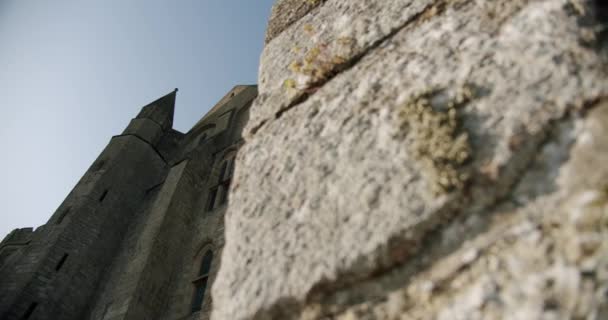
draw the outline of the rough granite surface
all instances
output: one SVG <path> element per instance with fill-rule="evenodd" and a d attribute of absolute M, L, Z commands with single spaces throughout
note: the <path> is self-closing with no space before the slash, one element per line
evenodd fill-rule
<path fill-rule="evenodd" d="M 292 24 L 326 0 L 279 0 L 273 5 L 266 32 L 265 41 L 267 43 L 273 39 Z"/>
<path fill-rule="evenodd" d="M 288 31 L 282 33 L 267 45 L 261 56 L 259 72 L 259 96 L 252 108 L 252 114 L 246 132 L 254 131 L 264 122 L 286 109 L 301 97 L 317 89 L 319 84 L 350 64 L 352 59 L 360 55 L 428 8 L 428 10 L 433 11 L 433 0 L 389 0 L 383 1 L 360 0 L 356 1 L 328 1 L 318 8 L 318 14 L 306 16 L 291 25 Z"/>
<path fill-rule="evenodd" d="M 552 140 L 542 147 L 527 172 L 513 188 L 513 193 L 493 209 L 457 220 L 436 237 L 417 261 L 417 266 L 395 270 L 380 278 L 375 278 L 353 286 L 339 290 L 324 298 L 323 302 L 308 306 L 301 319 L 313 319 L 322 314 L 330 314 L 336 319 L 532 319 L 607 319 L 608 307 L 605 296 L 608 288 L 608 169 L 603 164 L 608 158 L 608 102 L 596 105 L 586 118 L 559 122 L 552 132 Z M 429 269 L 412 276 L 413 268 L 430 265 Z M 364 294 L 366 302 L 352 298 L 354 291 Z"/>
<path fill-rule="evenodd" d="M 249 133 L 238 157 L 226 220 L 226 239 L 221 268 L 213 288 L 213 319 L 561 319 L 574 318 L 599 319 L 607 317 L 608 255 L 608 179 L 608 56 L 596 1 L 559 0 L 349 1 L 330 0 L 295 23 L 265 46 L 260 71 L 259 96 L 251 110 Z M 333 51 L 344 43 L 349 47 L 335 61 Z"/>

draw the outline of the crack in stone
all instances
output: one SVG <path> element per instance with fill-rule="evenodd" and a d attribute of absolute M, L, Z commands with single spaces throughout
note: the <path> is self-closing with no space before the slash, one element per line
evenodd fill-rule
<path fill-rule="evenodd" d="M 302 302 L 287 296 L 275 302 L 267 309 L 259 311 L 253 318 L 264 318 L 269 315 L 281 315 L 285 318 L 295 318 L 313 302 L 326 307 L 321 315 L 328 316 L 336 313 L 327 300 L 338 300 L 338 291 L 367 291 L 361 289 L 392 277 L 391 273 L 401 273 L 401 279 L 406 279 L 398 284 L 400 288 L 408 283 L 412 277 L 432 266 L 433 257 L 441 257 L 453 253 L 462 248 L 462 244 L 453 243 L 449 249 L 433 243 L 441 239 L 446 229 L 464 221 L 474 215 L 482 217 L 484 224 L 483 228 L 461 236 L 466 239 L 486 234 L 490 231 L 492 218 L 499 214 L 498 210 L 502 206 L 510 203 L 515 204 L 511 198 L 527 173 L 534 169 L 535 161 L 535 153 L 529 150 L 542 149 L 557 138 L 556 129 L 560 122 L 573 122 L 576 113 L 591 108 L 604 98 L 586 99 L 580 108 L 575 106 L 552 119 L 539 131 L 529 136 L 526 149 L 512 155 L 511 160 L 521 155 L 520 161 L 508 161 L 507 165 L 511 171 L 511 178 L 503 185 L 494 184 L 494 198 L 471 214 L 465 215 L 466 207 L 471 208 L 474 201 L 461 194 L 463 202 L 454 201 L 450 205 L 464 205 L 453 211 L 445 209 L 445 215 L 435 213 L 435 216 L 423 231 L 415 230 L 420 238 L 412 240 L 400 234 L 395 241 L 402 241 L 403 245 L 414 249 L 400 256 L 399 261 L 393 261 L 395 264 L 364 274 L 358 274 L 349 270 L 337 276 L 335 280 L 317 283 Z M 341 72 L 349 69 L 379 46 L 420 17 L 429 7 L 402 25 L 347 62 L 342 69 L 335 69 L 333 75 L 316 84 L 319 87 L 330 81 Z M 304 102 L 317 90 L 303 93 L 286 107 L 281 109 L 275 113 L 275 119 L 279 118 L 287 111 Z M 377 293 L 386 295 L 390 290 L 386 288 L 376 288 L 376 292 L 367 293 L 363 301 L 374 301 Z M 474 187 L 481 188 L 487 182 L 481 176 Z M 260 129 L 268 120 L 264 120 L 254 130 Z M 347 301 L 344 310 L 353 305 L 352 301 Z M 369 255 L 380 255 L 381 248 Z M 481 212 L 491 212 L 485 216 Z"/>
<path fill-rule="evenodd" d="M 339 280 L 319 284 L 312 289 L 307 298 L 299 308 L 299 313 L 306 308 L 313 306 L 320 308 L 315 315 L 320 318 L 335 315 L 365 301 L 373 301 L 375 297 L 382 295 L 386 296 L 393 290 L 406 287 L 414 276 L 428 269 L 439 258 L 448 256 L 462 248 L 466 241 L 490 232 L 492 227 L 492 220 L 499 212 L 500 207 L 509 204 L 515 204 L 511 198 L 513 193 L 522 182 L 526 174 L 532 170 L 537 162 L 532 154 L 515 176 L 516 177 L 509 185 L 504 194 L 497 196 L 494 201 L 471 215 L 460 214 L 467 209 L 463 207 L 446 217 L 451 220 L 425 231 L 419 240 L 415 240 L 414 249 L 404 260 L 386 268 L 379 269 L 365 276 L 356 278 L 338 276 Z M 597 97 L 584 101 L 582 109 L 575 109 L 551 121 L 543 132 L 537 133 L 543 136 L 536 145 L 535 149 L 539 150 L 558 139 L 556 129 L 561 123 L 574 121 L 574 113 L 582 111 L 588 111 L 608 98 Z M 480 218 L 478 229 L 463 233 L 464 240 L 447 247 L 441 245 L 444 230 L 462 223 L 467 219 L 474 215 Z M 338 296 L 342 293 L 351 293 L 354 292 L 363 292 L 356 301 L 340 301 Z M 449 283 L 451 278 L 455 277 L 455 272 L 462 271 L 473 263 L 475 259 L 463 264 L 446 278 L 442 279 L 442 283 Z M 476 248 L 482 252 L 500 239 L 493 239 L 492 243 Z M 378 290 L 378 284 L 384 282 L 387 286 Z M 490 214 L 482 214 L 482 212 L 490 212 Z M 411 258 L 417 258 L 413 262 Z"/>
<path fill-rule="evenodd" d="M 308 84 L 306 89 L 295 96 L 289 104 L 275 112 L 275 119 L 279 119 L 284 113 L 308 100 L 320 88 L 329 82 L 342 72 L 350 70 L 360 61 L 392 38 L 398 33 L 412 24 L 419 22 L 425 22 L 432 17 L 438 16 L 445 11 L 448 0 L 442 0 L 428 5 L 419 12 L 415 14 L 401 25 L 391 30 L 389 33 L 370 44 L 366 49 L 350 58 L 348 61 L 334 65 L 332 70 L 324 77 L 321 80 Z M 261 121 L 259 124 L 250 130 L 250 135 L 257 133 L 268 121 Z"/>

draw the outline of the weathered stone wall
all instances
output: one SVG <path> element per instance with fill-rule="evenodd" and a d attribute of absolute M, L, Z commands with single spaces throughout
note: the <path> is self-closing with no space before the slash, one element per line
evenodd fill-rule
<path fill-rule="evenodd" d="M 21 228 L 12 230 L 0 243 L 0 269 L 4 265 L 11 255 L 26 246 L 31 242 L 33 234 L 33 228 Z"/>
<path fill-rule="evenodd" d="M 36 229 L 27 245 L 11 256 L 7 264 L 0 269 L 0 319 L 81 319 L 85 314 L 98 285 L 118 249 L 122 238 L 144 195 L 145 190 L 160 181 L 165 174 L 165 163 L 148 143 L 131 135 L 115 136 L 47 224 Z"/>
<path fill-rule="evenodd" d="M 196 125 L 187 134 L 182 134 L 176 143 L 159 141 L 168 151 L 167 160 L 171 167 L 164 181 L 149 191 L 136 218 L 130 225 L 125 240 L 99 290 L 87 319 L 95 320 L 144 319 L 192 319 L 208 320 L 212 306 L 210 289 L 220 265 L 221 252 L 224 242 L 224 212 L 227 205 L 218 201 L 225 190 L 221 188 L 217 193 L 213 208 L 208 208 L 212 191 L 219 185 L 221 168 L 227 157 L 233 157 L 241 144 L 241 135 L 251 103 L 257 92 L 256 86 L 236 86 Z M 198 276 L 202 255 L 211 249 L 214 256 L 208 278 L 208 285 L 200 310 L 193 311 L 194 281 Z M 163 135 L 163 139 L 172 138 Z M 130 127 L 140 122 L 131 123 Z"/>
<path fill-rule="evenodd" d="M 221 262 L 221 252 L 224 242 L 224 215 L 234 156 L 242 143 L 241 132 L 247 122 L 249 108 L 257 92 L 256 86 L 236 86 L 186 135 L 172 129 L 176 90 L 144 107 L 137 117 L 133 119 L 121 135 L 116 135 L 46 224 L 35 229 L 29 228 L 15 230 L 0 243 L 0 319 L 75 319 L 110 320 L 131 319 L 208 320 L 212 307 L 210 288 Z M 206 277 L 208 285 L 203 300 L 194 304 L 195 281 L 200 279 L 202 255 L 211 249 L 214 257 Z M 216 194 L 213 208 L 207 205 Z"/>
<path fill-rule="evenodd" d="M 447 319 L 602 319 L 608 317 L 608 147 L 608 64 L 605 5 L 600 1 L 568 0 L 414 0 L 329 0 L 302 11 L 302 2 L 278 1 L 269 24 L 269 39 L 261 58 L 258 97 L 251 108 L 245 144 L 238 155 L 234 184 L 226 217 L 226 239 L 221 268 L 213 288 L 213 319 Z"/>

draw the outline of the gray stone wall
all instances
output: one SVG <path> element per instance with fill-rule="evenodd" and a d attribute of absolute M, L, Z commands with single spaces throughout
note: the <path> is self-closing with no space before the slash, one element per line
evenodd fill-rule
<path fill-rule="evenodd" d="M 148 144 L 133 136 L 120 136 L 113 139 L 47 224 L 37 229 L 28 245 L 17 253 L 17 257 L 11 259 L 12 263 L 0 269 L 0 287 L 2 291 L 0 302 L 0 313 L 4 319 L 20 319 L 33 307 L 30 319 L 75 319 L 83 317 L 101 277 L 111 261 L 123 235 L 147 188 L 159 182 L 164 174 L 165 163 Z"/>
<path fill-rule="evenodd" d="M 210 289 L 220 265 L 224 236 L 223 222 L 226 205 L 219 202 L 224 190 L 222 185 L 216 194 L 213 209 L 209 209 L 211 191 L 218 187 L 219 176 L 223 162 L 228 157 L 233 157 L 240 145 L 241 135 L 247 116 L 249 106 L 257 92 L 254 86 L 237 86 L 188 133 L 181 135 L 175 146 L 163 148 L 163 139 L 159 150 L 168 149 L 173 151 L 166 157 L 172 166 L 165 180 L 150 191 L 136 219 L 131 224 L 118 254 L 100 289 L 90 313 L 88 319 L 208 319 L 212 306 Z M 207 289 L 200 310 L 193 312 L 194 280 L 200 267 L 202 256 L 207 250 L 212 250 L 214 257 L 208 277 Z"/>
<path fill-rule="evenodd" d="M 215 188 L 219 179 L 219 173 L 224 159 L 223 154 L 227 151 L 231 153 L 238 148 L 238 144 L 226 147 L 219 152 L 213 163 L 207 167 L 211 169 L 205 182 L 197 204 L 193 211 L 194 215 L 189 226 L 192 237 L 189 242 L 185 245 L 177 276 L 171 289 L 171 300 L 169 304 L 169 308 L 162 319 L 181 319 L 175 315 L 190 315 L 186 319 L 208 319 L 212 306 L 211 287 L 221 263 L 221 254 L 224 243 L 224 215 L 226 204 L 220 204 L 221 191 L 216 196 L 213 209 L 209 207 L 211 190 Z M 214 254 L 208 278 L 207 288 L 200 311 L 192 312 L 192 303 L 194 292 L 193 280 L 197 278 L 201 262 L 204 255 L 209 250 Z"/>
<path fill-rule="evenodd" d="M 247 120 L 250 105 L 257 93 L 256 86 L 237 86 L 222 99 L 188 134 L 191 142 L 183 146 L 184 150 L 192 150 L 186 153 L 193 171 L 197 168 L 205 168 L 204 172 L 193 175 L 192 180 L 198 184 L 201 191 L 197 194 L 190 221 L 187 225 L 190 237 L 181 250 L 181 259 L 176 268 L 175 277 L 169 290 L 167 309 L 160 319 L 209 319 L 213 304 L 211 289 L 222 262 L 222 251 L 224 244 L 224 215 L 229 199 L 224 203 L 220 202 L 224 192 L 228 191 L 225 183 L 232 164 L 228 165 L 224 172 L 224 176 L 220 177 L 223 165 L 226 160 L 231 161 L 239 151 L 242 143 L 241 133 Z M 207 288 L 200 311 L 192 312 L 194 289 L 193 281 L 198 275 L 202 257 L 209 250 L 213 251 L 213 258 L 208 278 Z M 214 201 L 214 206 L 210 206 L 212 190 L 217 190 Z M 205 134 L 205 139 L 201 142 L 199 138 Z"/>
<path fill-rule="evenodd" d="M 244 145 L 238 154 L 234 183 L 226 216 L 226 238 L 220 270 L 213 288 L 213 319 L 602 319 L 607 317 L 608 262 L 608 192 L 606 162 L 608 75 L 605 8 L 601 1 L 568 0 L 426 1 L 329 0 L 293 16 L 303 4 L 294 2 L 272 17 L 290 16 L 271 36 L 260 59 L 259 95 L 251 109 Z"/>
<path fill-rule="evenodd" d="M 212 306 L 210 289 L 220 265 L 223 242 L 223 221 L 226 204 L 218 200 L 212 211 L 207 209 L 209 191 L 218 186 L 218 176 L 225 159 L 233 157 L 241 144 L 241 132 L 247 120 L 248 109 L 257 93 L 256 86 L 236 86 L 190 132 L 183 134 L 171 128 L 176 91 L 171 93 L 144 107 L 122 134 L 114 137 L 48 222 L 34 231 L 30 228 L 15 230 L 0 243 L 0 319 L 208 319 Z M 214 257 L 208 279 L 208 287 L 200 311 L 192 312 L 194 290 L 193 281 L 201 262 L 201 252 L 212 249 Z M 222 179 L 218 199 L 227 192 L 228 183 Z"/>
<path fill-rule="evenodd" d="M 23 228 L 19 229 L 15 229 L 8 234 L 0 243 L 0 268 L 2 268 L 9 258 L 14 253 L 27 246 L 31 241 L 33 233 L 33 228 Z"/>

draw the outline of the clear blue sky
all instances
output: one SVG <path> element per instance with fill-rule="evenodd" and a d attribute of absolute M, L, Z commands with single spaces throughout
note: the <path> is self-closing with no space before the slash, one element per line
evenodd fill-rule
<path fill-rule="evenodd" d="M 0 171 L 0 239 L 14 228 L 40 225 L 45 223 L 113 135 L 120 134 L 141 107 L 174 89 L 179 88 L 174 127 L 184 133 L 235 84 L 255 84 L 266 24 L 273 0 L 101 0 L 93 1 L 71 0 L 0 0 L 0 92 L 2 119 L 0 130 Z"/>

